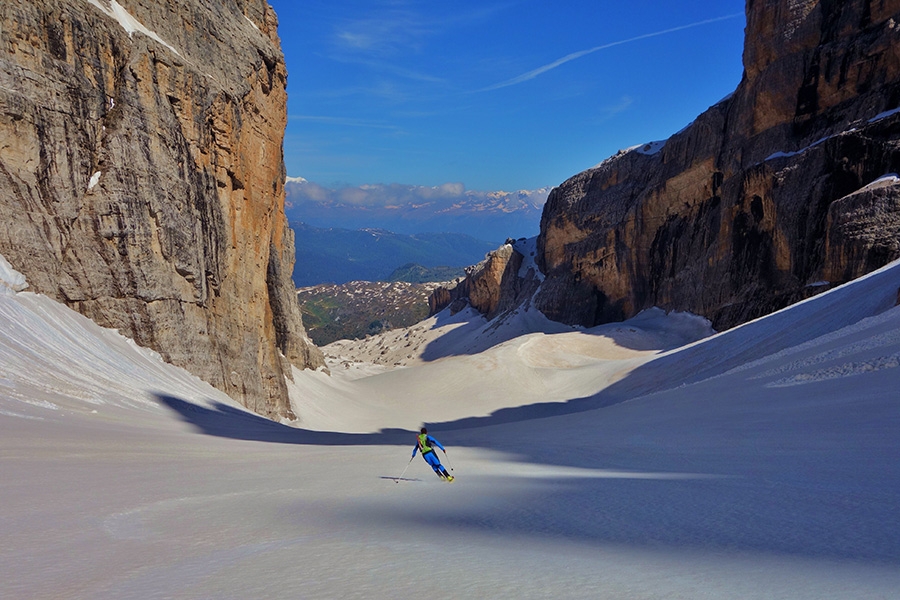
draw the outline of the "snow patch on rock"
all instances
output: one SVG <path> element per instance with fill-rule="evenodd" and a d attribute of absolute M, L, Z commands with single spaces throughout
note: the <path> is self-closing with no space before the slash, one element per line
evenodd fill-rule
<path fill-rule="evenodd" d="M 868 121 L 869 123 L 873 123 L 892 116 L 896 114 L 900 113 L 900 107 L 894 109 L 880 113 Z"/>
<path fill-rule="evenodd" d="M 890 173 L 882 176 L 871 183 L 860 189 L 862 190 L 869 190 L 892 186 L 900 183 L 900 176 L 896 173 Z"/>
<path fill-rule="evenodd" d="M 102 174 L 102 171 L 96 171 L 91 177 L 88 184 L 87 190 L 90 191 L 97 185 Z"/>
<path fill-rule="evenodd" d="M 260 31 L 259 27 L 255 22 L 245 15 L 244 16 L 244 17 L 248 23 L 252 25 L 255 30 Z"/>
<path fill-rule="evenodd" d="M 662 150 L 666 144 L 666 140 L 660 141 L 655 141 L 640 145 L 634 148 L 634 151 L 639 154 L 651 156 L 656 154 Z"/>
<path fill-rule="evenodd" d="M 88 0 L 89 3 L 97 8 L 106 15 L 116 20 L 124 30 L 128 33 L 131 38 L 136 31 L 147 36 L 163 45 L 179 56 L 182 56 L 173 46 L 166 42 L 157 34 L 146 27 L 115 0 L 109 0 L 109 5 L 105 6 L 100 0 Z"/>
<path fill-rule="evenodd" d="M 536 263 L 537 247 L 537 236 L 534 237 L 521 239 L 514 242 L 513 247 L 518 252 L 524 257 L 518 273 L 519 278 L 526 278 L 530 268 L 539 281 L 546 279 Z"/>
<path fill-rule="evenodd" d="M 4 256 L 0 253 L 0 295 L 12 295 L 27 288 L 28 284 L 24 275 L 13 268 Z"/>

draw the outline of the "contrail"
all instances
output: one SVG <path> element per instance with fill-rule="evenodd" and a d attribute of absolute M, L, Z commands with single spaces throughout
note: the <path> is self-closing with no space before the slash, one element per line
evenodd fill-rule
<path fill-rule="evenodd" d="M 743 16 L 743 12 L 707 20 L 672 28 L 598 46 L 569 54 L 553 62 L 503 82 L 480 89 L 480 92 L 496 90 L 514 85 L 533 79 L 542 74 L 558 67 L 566 63 L 592 53 L 605 49 L 667 34 L 688 29 Z"/>

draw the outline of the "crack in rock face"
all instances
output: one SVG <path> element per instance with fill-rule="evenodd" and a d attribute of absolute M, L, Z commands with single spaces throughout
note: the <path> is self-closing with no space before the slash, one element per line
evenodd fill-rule
<path fill-rule="evenodd" d="M 305 334 L 291 279 L 294 258 L 293 235 L 284 216 L 284 168 L 281 149 L 286 118 L 286 71 L 276 32 L 277 18 L 264 0 L 228 0 L 211 4 L 194 0 L 114 1 L 49 0 L 39 3 L 5 2 L 0 5 L 0 205 L 5 218 L 0 230 L 0 252 L 27 277 L 32 289 L 66 303 L 104 326 L 115 328 L 207 381 L 259 413 L 275 419 L 293 419 L 285 382 L 292 366 L 318 368 L 324 359 Z"/>

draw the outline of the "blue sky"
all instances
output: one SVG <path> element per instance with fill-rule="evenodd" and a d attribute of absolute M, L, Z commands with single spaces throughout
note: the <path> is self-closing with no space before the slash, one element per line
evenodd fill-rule
<path fill-rule="evenodd" d="M 630 0 L 626 2 L 521 0 L 426 0 L 269 0 L 279 15 L 279 29 L 288 70 L 289 120 L 285 138 L 285 158 L 288 174 L 333 187 L 374 183 L 395 183 L 431 186 L 451 182 L 476 190 L 516 190 L 553 186 L 626 147 L 669 137 L 736 88 L 742 75 L 744 0 Z"/>

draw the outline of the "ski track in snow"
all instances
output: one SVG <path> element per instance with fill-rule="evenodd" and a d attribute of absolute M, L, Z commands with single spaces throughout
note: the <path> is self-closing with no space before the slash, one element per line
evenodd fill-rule
<path fill-rule="evenodd" d="M 861 362 L 850 362 L 806 373 L 799 374 L 766 384 L 766 387 L 781 387 L 806 384 L 862 374 L 900 366 L 900 352 L 887 356 L 883 356 Z"/>
<path fill-rule="evenodd" d="M 900 346 L 900 329 L 893 328 L 897 316 L 889 312 L 877 317 L 868 318 L 856 326 L 843 329 L 839 335 L 824 336 L 791 351 L 795 353 L 824 345 L 857 333 L 888 327 L 887 331 L 867 335 L 863 340 L 847 343 L 837 348 L 813 354 L 804 358 L 788 362 L 751 377 L 751 379 L 765 379 L 788 372 L 808 369 L 811 367 L 882 349 Z M 888 368 L 891 357 L 879 356 L 872 359 L 861 361 L 859 365 L 880 363 Z M 843 369 L 839 367 L 815 371 L 821 374 L 828 372 L 838 373 L 843 371 L 851 373 L 856 369 Z M 817 379 L 813 373 L 795 376 L 798 381 L 812 381 Z M 778 382 L 786 382 L 795 378 L 785 378 Z M 776 381 L 767 385 L 776 385 Z"/>

